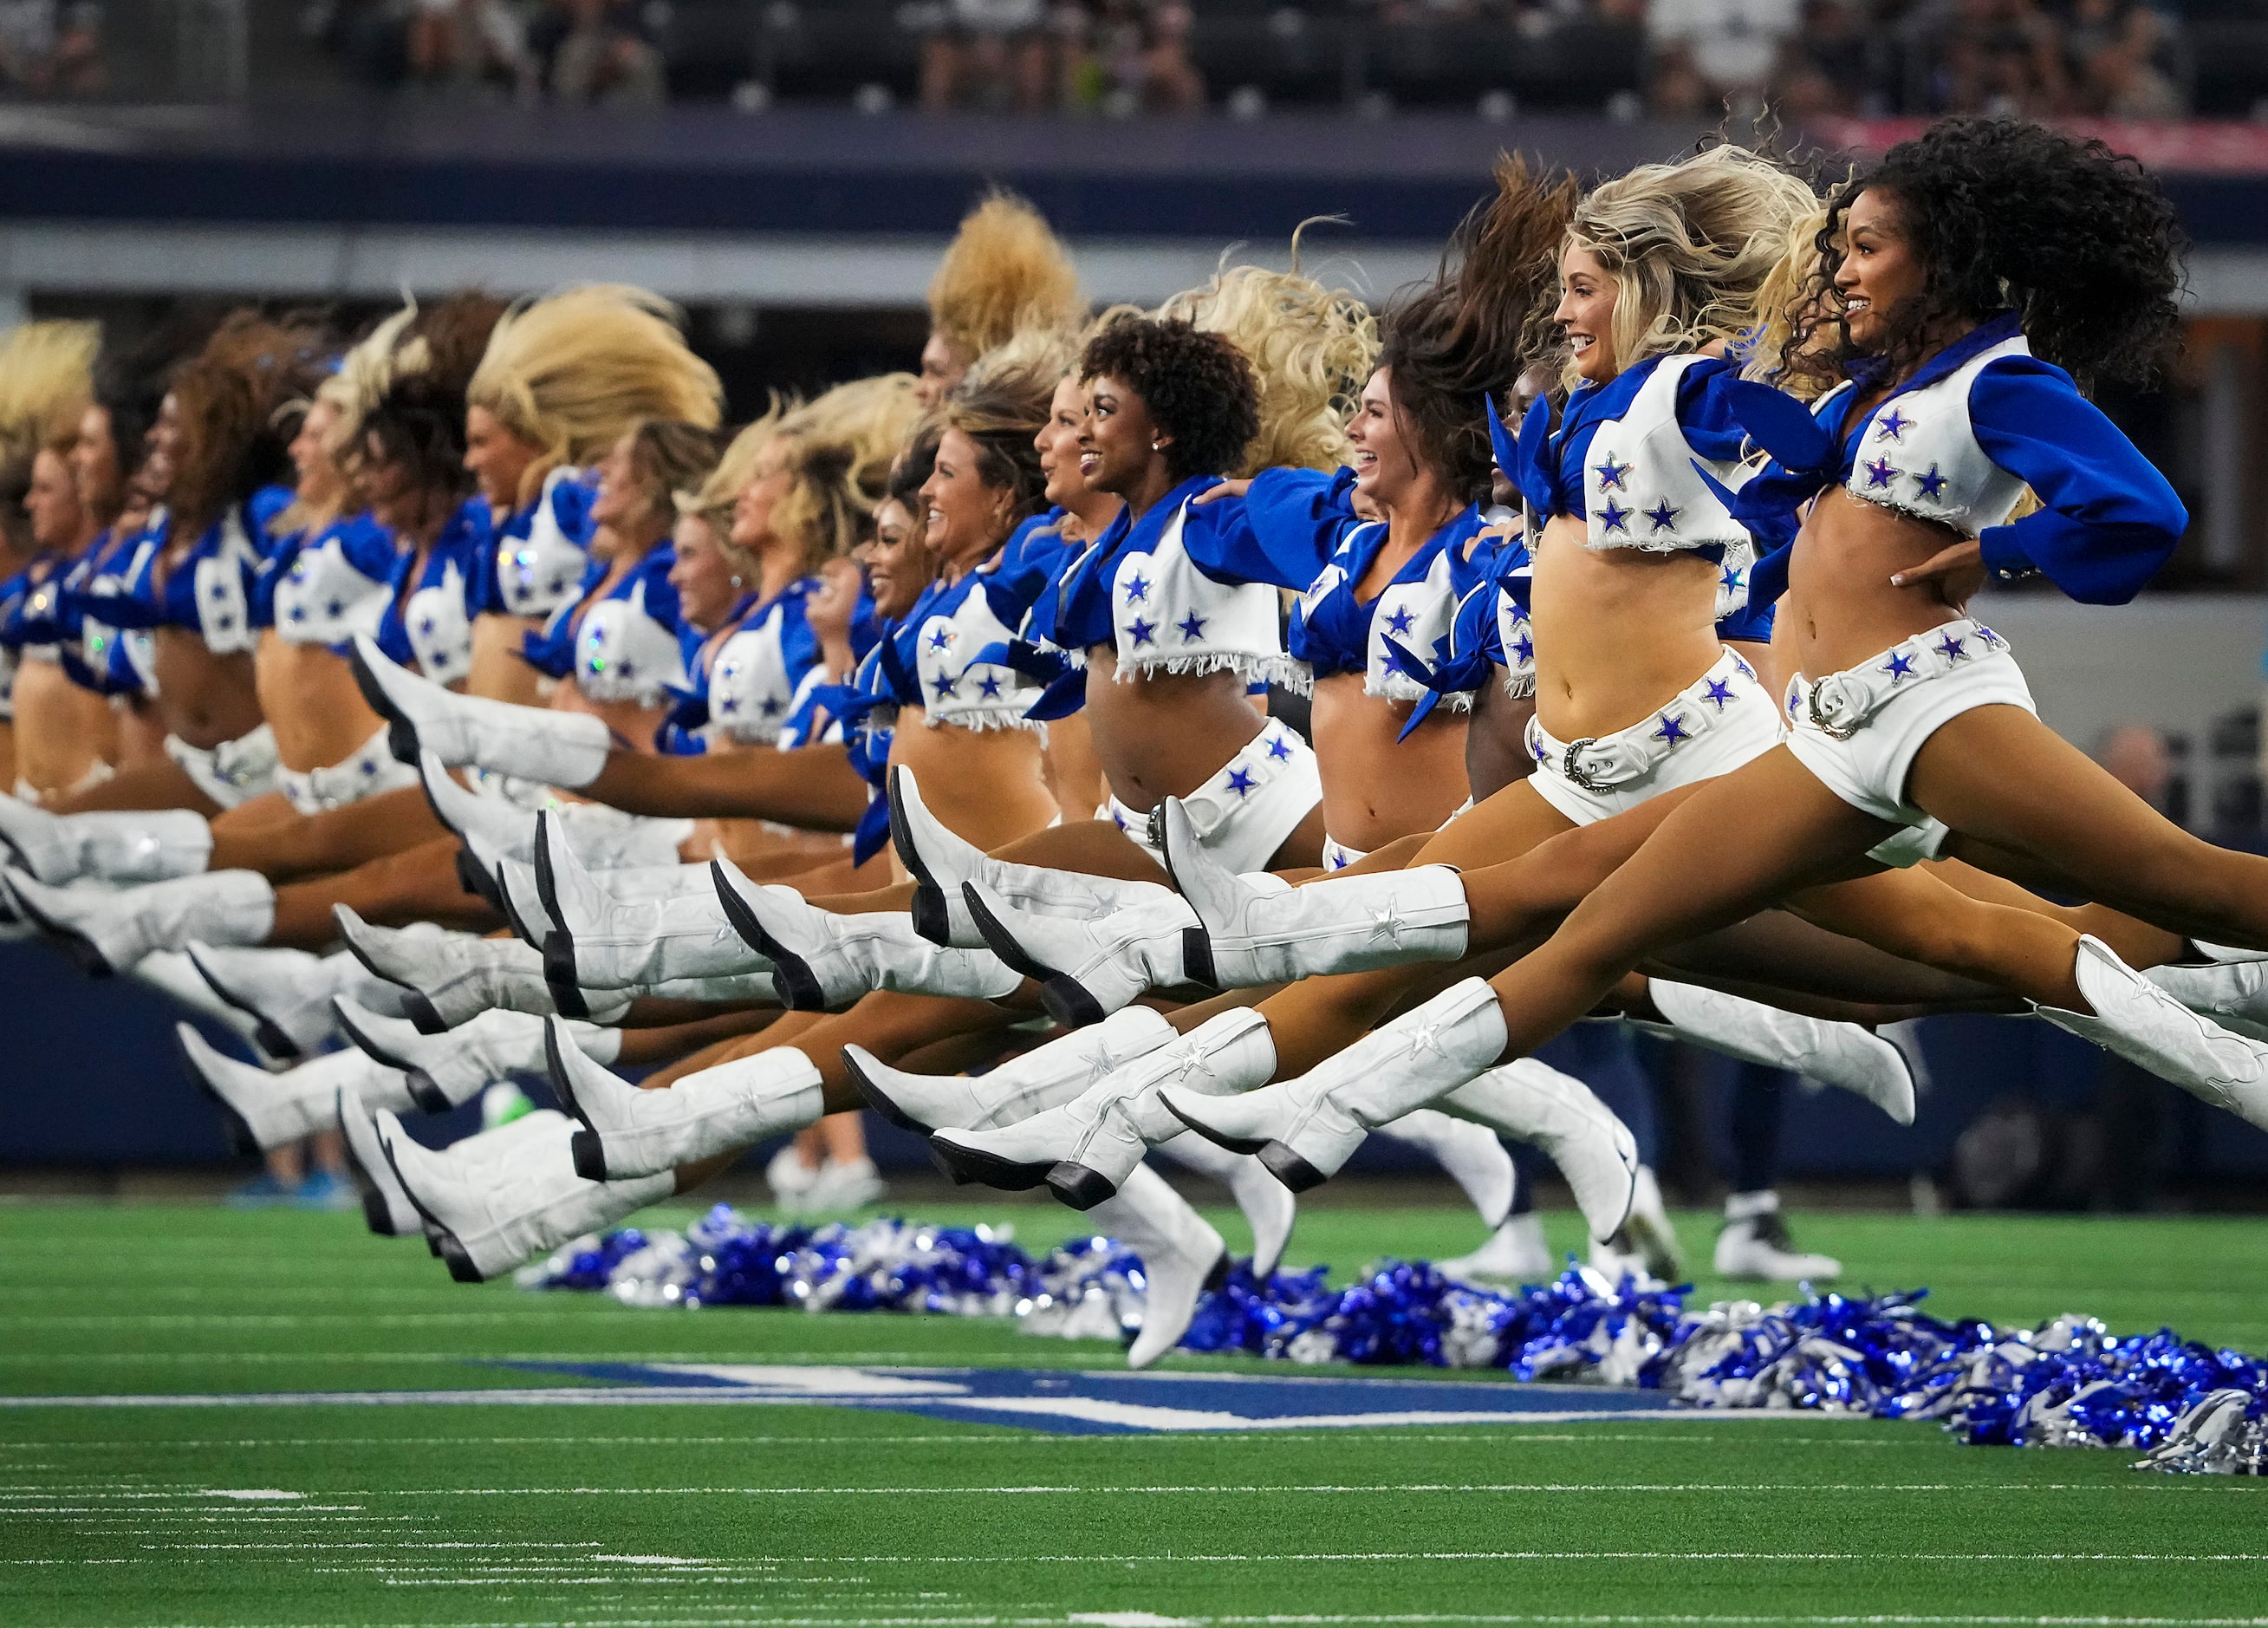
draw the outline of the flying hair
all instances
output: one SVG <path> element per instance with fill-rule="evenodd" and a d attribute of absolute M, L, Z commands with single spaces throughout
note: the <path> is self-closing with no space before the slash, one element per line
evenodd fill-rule
<path fill-rule="evenodd" d="M 501 302 L 479 292 L 464 291 L 387 320 L 364 344 L 373 348 L 382 334 L 393 342 L 382 356 L 369 354 L 359 345 L 342 374 L 367 366 L 379 384 L 352 423 L 351 438 L 342 438 L 342 467 L 351 468 L 375 438 L 387 457 L 410 464 L 416 482 L 429 490 L 460 493 L 469 489 L 469 476 L 463 468 L 467 389 L 504 309 Z"/>
<path fill-rule="evenodd" d="M 20 325 L 0 335 L 0 462 L 28 461 L 42 448 L 70 433 L 91 396 L 93 362 L 99 345 L 99 328 L 92 322 L 43 321 Z"/>
<path fill-rule="evenodd" d="M 931 281 L 926 293 L 932 328 L 964 363 L 972 362 L 1028 328 L 1075 329 L 1083 313 L 1076 273 L 1065 248 L 1032 204 L 1011 192 L 995 188 L 965 217 Z"/>
<path fill-rule="evenodd" d="M 911 373 L 894 372 L 839 385 L 787 415 L 778 428 L 791 483 L 771 518 L 774 533 L 800 541 L 806 573 L 831 557 L 846 555 L 872 528 L 873 513 L 887 491 L 891 464 L 921 413 Z"/>
<path fill-rule="evenodd" d="M 288 472 L 284 407 L 307 395 L 327 363 L 325 335 L 312 321 L 274 321 L 250 308 L 232 313 L 195 355 L 176 368 L 170 386 L 180 409 L 181 432 L 169 496 L 176 541 L 195 540 L 233 503 Z"/>
<path fill-rule="evenodd" d="M 1791 228 L 1816 206 L 1807 183 L 1769 158 L 1728 142 L 1675 163 L 1645 165 L 1595 188 L 1578 206 L 1565 241 L 1594 256 L 1619 288 L 1610 333 L 1616 365 L 1623 371 L 1657 355 L 1733 342 L 1756 323 L 1759 292 L 1783 256 Z M 1570 388 L 1577 382 L 1570 359 L 1562 376 Z"/>
<path fill-rule="evenodd" d="M 482 408 L 540 453 L 523 478 L 520 501 L 530 499 L 552 468 L 594 460 L 635 424 L 649 419 L 674 420 L 714 429 L 721 416 L 721 386 L 713 370 L 686 346 L 676 306 L 650 292 L 624 285 L 589 284 L 516 306 L 497 322 L 467 393 L 468 404 Z"/>

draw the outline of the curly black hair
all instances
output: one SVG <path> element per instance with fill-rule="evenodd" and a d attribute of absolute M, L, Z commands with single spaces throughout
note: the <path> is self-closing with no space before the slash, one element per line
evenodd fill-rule
<path fill-rule="evenodd" d="M 1129 313 L 1109 322 L 1088 342 L 1079 364 L 1081 382 L 1105 376 L 1120 381 L 1142 399 L 1154 424 L 1171 438 L 1163 453 L 1177 482 L 1198 475 L 1218 475 L 1233 468 L 1259 430 L 1258 385 L 1249 361 L 1232 342 L 1178 320 L 1146 318 Z"/>
<path fill-rule="evenodd" d="M 1876 188 L 1895 197 L 1904 232 L 1926 273 L 1922 291 L 1888 313 L 1889 338 L 1878 353 L 1891 378 L 1904 378 L 1943 341 L 1948 322 L 1981 320 L 2014 308 L 2035 353 L 2070 372 L 2088 389 L 2102 384 L 2146 386 L 2164 366 L 2176 337 L 2185 238 L 2165 193 L 2135 158 L 2116 154 L 2100 140 L 2080 141 L 2040 126 L 2000 119 L 1956 118 L 1890 148 L 1880 163 L 1856 174 L 1833 194 L 1817 242 L 1821 261 L 1810 293 L 1831 312 L 1833 280 L 1845 255 L 1839 241 L 1850 205 L 1863 192 Z M 1782 364 L 1792 370 L 1804 367 L 1793 340 Z M 1842 351 L 1829 360 L 1838 365 L 1852 357 L 1846 327 Z"/>
<path fill-rule="evenodd" d="M 460 496 L 471 490 L 472 480 L 463 466 L 468 386 L 480 362 L 490 335 L 506 308 L 501 301 L 477 291 L 462 291 L 418 311 L 395 344 L 395 372 L 359 425 L 364 445 L 353 450 L 356 456 L 365 456 L 373 445 L 382 458 L 406 465 L 416 484 L 424 490 Z"/>
<path fill-rule="evenodd" d="M 1495 462 L 1485 416 L 1491 392 L 1508 397 L 1525 365 L 1543 351 L 1557 274 L 1557 252 L 1573 214 L 1580 188 L 1572 175 L 1532 173 L 1524 158 L 1500 155 L 1496 166 L 1497 197 L 1474 208 L 1453 236 L 1434 280 L 1397 294 L 1381 313 L 1380 367 L 1387 371 L 1391 400 L 1417 456 L 1439 473 L 1459 502 L 1476 501 L 1489 493 Z"/>

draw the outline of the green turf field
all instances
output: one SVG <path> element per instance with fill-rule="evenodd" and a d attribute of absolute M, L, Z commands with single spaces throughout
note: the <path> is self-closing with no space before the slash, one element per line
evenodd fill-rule
<path fill-rule="evenodd" d="M 876 1411 L 802 1405 L 288 1405 L 219 1401 L 196 1407 L 0 1407 L 0 1624 L 899 1624 L 1098 1622 L 2097 1623 L 2268 1622 L 2268 1484 L 2136 1475 L 2125 1453 L 1966 1449 L 1927 1425 L 1734 1416 L 1447 1428 L 1071 1436 Z M 737 1310 L 630 1312 L 600 1298 L 454 1286 L 419 1246 L 370 1238 L 357 1217 L 29 1204 L 0 1209 L 0 1389 L 12 1396 L 332 1392 L 525 1386 L 530 1377 L 494 1359 L 1110 1368 L 1116 1353 L 965 1320 Z M 1934 1286 L 1939 1312 L 2027 1322 L 2066 1310 L 2268 1350 L 2268 1220 L 1947 1219 L 1806 1216 L 1801 1240 L 1844 1258 L 1849 1286 Z M 1315 1207 L 1304 1216 L 1292 1258 L 1350 1269 L 1379 1254 L 1449 1255 L 1476 1242 L 1469 1213 Z M 1012 1219 L 1035 1251 L 1077 1228 L 1047 1205 L 924 1209 L 937 1221 Z M 1705 1257 L 1709 1223 L 1690 1217 L 1687 1241 Z M 1554 1241 L 1572 1244 L 1573 1218 L 1553 1217 Z"/>

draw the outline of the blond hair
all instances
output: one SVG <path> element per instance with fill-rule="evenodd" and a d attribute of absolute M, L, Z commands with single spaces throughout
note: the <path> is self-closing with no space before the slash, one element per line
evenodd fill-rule
<path fill-rule="evenodd" d="M 99 344 L 99 328 L 92 322 L 41 321 L 20 325 L 0 335 L 0 463 L 29 460 L 68 432 L 92 396 L 92 369 Z"/>
<path fill-rule="evenodd" d="M 526 501 L 556 466 L 590 463 L 640 420 L 673 420 L 713 430 L 720 420 L 722 391 L 717 374 L 684 343 L 677 307 L 651 292 L 624 285 L 588 284 L 517 306 L 497 322 L 468 391 L 468 403 L 491 412 L 511 432 L 540 451 L 522 481 L 521 501 Z"/>
<path fill-rule="evenodd" d="M 807 403 L 775 395 L 765 415 L 740 431 L 697 491 L 680 497 L 680 512 L 704 518 L 717 529 L 720 548 L 744 574 L 755 575 L 759 562 L 729 537 L 730 512 L 740 493 L 755 480 L 768 452 L 777 448 L 790 486 L 772 508 L 772 534 L 794 543 L 799 556 L 799 575 L 808 575 L 828 558 L 847 553 L 864 534 L 887 490 L 891 464 L 921 415 L 911 373 L 894 372 L 838 386 Z"/>
<path fill-rule="evenodd" d="M 1294 233 L 1292 270 L 1280 272 L 1251 265 L 1222 269 L 1205 286 L 1173 296 L 1154 314 L 1226 337 L 1244 354 L 1256 372 L 1260 429 L 1232 475 L 1241 476 L 1278 466 L 1329 470 L 1344 460 L 1345 428 L 1380 352 L 1376 319 L 1363 302 L 1350 294 L 1327 289 L 1298 270 L 1299 235 Z"/>
<path fill-rule="evenodd" d="M 965 217 L 928 286 L 927 298 L 932 328 L 963 361 L 973 361 L 1027 328 L 1075 328 L 1082 313 L 1076 272 L 1063 245 L 1035 207 L 1011 192 L 995 189 Z"/>
<path fill-rule="evenodd" d="M 1790 230 L 1816 206 L 1808 186 L 1771 160 L 1727 143 L 1674 164 L 1646 164 L 1595 188 L 1578 206 L 1565 244 L 1590 254 L 1618 286 L 1609 337 L 1616 367 L 1624 371 L 1653 356 L 1733 341 L 1756 321 L 1759 293 L 1785 253 Z M 1571 388 L 1576 381 L 1571 358 L 1564 376 Z"/>
<path fill-rule="evenodd" d="M 1815 291 L 1815 280 L 1822 256 L 1817 239 L 1828 222 L 1829 211 L 1823 203 L 1791 225 L 1782 255 L 1759 287 L 1755 300 L 1756 325 L 1743 343 L 1743 377 L 1771 381 L 1805 400 L 1822 394 L 1830 381 L 1814 369 L 1784 365 L 1791 350 L 1808 350 L 1822 343 L 1833 343 L 1833 328 L 1822 326 L 1827 316 Z"/>

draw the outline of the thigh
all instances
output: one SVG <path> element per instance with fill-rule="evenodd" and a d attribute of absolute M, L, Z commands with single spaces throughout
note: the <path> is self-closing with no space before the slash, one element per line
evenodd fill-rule
<path fill-rule="evenodd" d="M 1429 838 L 1418 857 L 1418 862 L 1453 864 L 1469 870 L 1522 855 L 1546 840 L 1575 829 L 1572 821 L 1544 800 L 1526 781 L 1505 788 L 1462 814 Z"/>
<path fill-rule="evenodd" d="M 1101 820 L 1072 821 L 1039 830 L 991 851 L 995 858 L 1123 880 L 1137 880 L 1170 885 L 1170 879 L 1148 852 L 1126 836 L 1112 821 Z"/>
<path fill-rule="evenodd" d="M 211 817 L 223 812 L 171 758 L 161 756 L 122 769 L 110 778 L 82 791 L 43 799 L 41 807 L 56 814 L 103 811 L 188 809 Z"/>
<path fill-rule="evenodd" d="M 288 826 L 302 817 L 281 792 L 270 792 L 214 816 L 210 821 L 217 844 L 225 837 L 241 837 Z"/>

